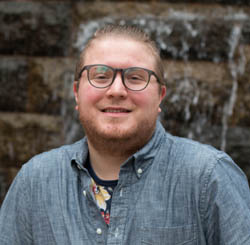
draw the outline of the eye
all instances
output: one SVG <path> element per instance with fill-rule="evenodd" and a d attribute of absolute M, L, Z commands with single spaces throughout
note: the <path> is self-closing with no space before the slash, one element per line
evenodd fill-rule
<path fill-rule="evenodd" d="M 134 75 L 132 76 L 128 79 L 139 80 L 143 79 L 143 78 L 137 75 Z"/>
<path fill-rule="evenodd" d="M 130 74 L 126 76 L 126 80 L 130 82 L 144 82 L 146 78 L 144 78 L 146 77 L 140 74 Z"/>
<path fill-rule="evenodd" d="M 90 78 L 96 80 L 101 81 L 108 80 L 112 79 L 113 74 L 110 72 L 94 72 L 90 74 Z"/>
<path fill-rule="evenodd" d="M 90 79 L 99 80 L 106 80 L 112 78 L 112 74 L 113 74 L 112 70 L 109 70 L 111 69 L 105 66 L 101 66 L 97 65 L 92 67 L 91 67 L 89 71 L 89 77 Z"/>
<path fill-rule="evenodd" d="M 108 74 L 96 74 L 95 77 L 95 79 L 106 79 L 110 77 L 106 75 Z"/>
<path fill-rule="evenodd" d="M 148 74 L 144 69 L 140 68 L 130 68 L 126 71 L 125 76 L 125 78 L 127 82 L 136 83 L 142 83 L 146 82 L 148 78 Z"/>

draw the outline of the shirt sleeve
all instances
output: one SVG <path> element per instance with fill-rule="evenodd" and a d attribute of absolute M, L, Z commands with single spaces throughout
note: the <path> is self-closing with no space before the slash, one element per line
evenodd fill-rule
<path fill-rule="evenodd" d="M 12 184 L 9 190 L 1 207 L 0 212 L 0 245 L 18 245 L 23 244 L 27 245 L 32 244 L 31 223 L 31 209 L 30 190 L 28 178 L 24 166 L 19 172 Z"/>
<path fill-rule="evenodd" d="M 213 170 L 208 179 L 206 185 L 206 195 L 204 199 L 204 223 L 206 239 L 208 245 L 220 244 L 221 245 L 250 245 L 250 192 L 247 179 L 239 167 L 232 161 L 230 157 L 223 153 L 222 157 L 218 158 Z"/>

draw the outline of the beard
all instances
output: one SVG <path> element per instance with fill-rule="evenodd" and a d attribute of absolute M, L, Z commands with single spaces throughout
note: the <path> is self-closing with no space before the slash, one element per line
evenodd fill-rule
<path fill-rule="evenodd" d="M 117 119 L 113 119 L 109 121 L 108 125 L 102 127 L 101 123 L 96 121 L 96 119 L 87 117 L 79 113 L 79 119 L 82 125 L 88 140 L 95 149 L 101 153 L 106 154 L 112 154 L 113 156 L 128 157 L 132 155 L 140 149 L 149 141 L 153 134 L 156 126 L 157 115 L 153 118 L 144 118 L 143 122 L 137 124 L 129 128 L 123 127 L 122 123 Z"/>

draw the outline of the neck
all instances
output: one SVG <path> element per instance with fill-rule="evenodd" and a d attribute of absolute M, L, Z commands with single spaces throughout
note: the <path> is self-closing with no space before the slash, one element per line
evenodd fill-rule
<path fill-rule="evenodd" d="M 152 129 L 142 130 L 138 130 L 137 134 L 132 134 L 126 137 L 109 137 L 98 134 L 93 133 L 93 130 L 85 130 L 86 134 L 88 143 L 89 150 L 89 154 L 92 167 L 96 174 L 100 179 L 107 180 L 113 180 L 118 179 L 121 165 L 131 156 L 145 145 L 150 139 L 154 131 L 154 126 Z"/>
<path fill-rule="evenodd" d="M 118 153 L 114 154 L 114 151 L 110 151 L 97 149 L 93 146 L 89 140 L 88 139 L 89 154 L 92 167 L 98 177 L 103 180 L 115 180 L 119 178 L 119 174 L 121 165 L 126 161 L 131 154 L 120 154 Z"/>

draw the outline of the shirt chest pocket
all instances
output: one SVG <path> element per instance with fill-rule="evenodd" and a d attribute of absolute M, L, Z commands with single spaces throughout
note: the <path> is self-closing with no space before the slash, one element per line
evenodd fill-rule
<path fill-rule="evenodd" d="M 141 230 L 142 234 L 141 239 L 141 244 L 148 245 L 197 245 L 197 232 L 196 225 L 186 225 L 188 226 L 168 227 L 160 228 L 152 227 L 142 228 Z"/>

